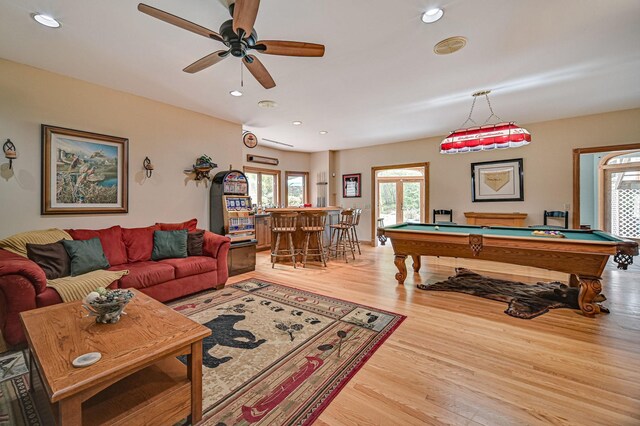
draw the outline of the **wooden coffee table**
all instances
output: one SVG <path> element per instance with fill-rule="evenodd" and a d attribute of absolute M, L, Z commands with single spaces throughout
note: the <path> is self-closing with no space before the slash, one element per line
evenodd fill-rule
<path fill-rule="evenodd" d="M 94 317 L 88 317 L 80 302 L 60 304 L 20 313 L 31 355 L 30 360 L 35 363 L 58 425 L 92 425 L 173 424 L 186 417 L 194 424 L 202 418 L 202 339 L 211 334 L 210 330 L 140 292 L 134 290 L 136 294 L 125 310 L 126 314 L 115 324 L 96 324 Z M 90 352 L 102 352 L 102 357 L 96 364 L 83 368 L 73 368 L 72 361 L 78 356 Z M 175 357 L 180 355 L 187 355 L 187 367 Z"/>

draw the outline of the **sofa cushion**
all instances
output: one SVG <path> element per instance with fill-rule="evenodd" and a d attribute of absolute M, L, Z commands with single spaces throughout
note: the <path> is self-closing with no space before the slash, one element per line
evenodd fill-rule
<path fill-rule="evenodd" d="M 74 240 L 87 240 L 93 238 L 99 238 L 106 256 L 111 265 L 118 265 L 127 263 L 127 254 L 125 245 L 123 241 L 122 228 L 119 226 L 114 226 L 109 228 L 96 230 L 82 229 L 69 229 L 68 233 L 72 236 Z"/>
<path fill-rule="evenodd" d="M 28 258 L 40 266 L 44 270 L 47 280 L 70 276 L 70 258 L 61 241 L 56 243 L 46 244 L 36 244 L 26 243 Z"/>
<path fill-rule="evenodd" d="M 155 223 L 162 231 L 181 230 L 185 229 L 191 232 L 196 231 L 197 225 L 197 218 L 192 219 L 181 223 Z"/>
<path fill-rule="evenodd" d="M 203 254 L 204 235 L 205 231 L 201 229 L 200 231 L 190 232 L 188 233 L 187 244 L 187 250 L 188 256 L 202 256 Z"/>
<path fill-rule="evenodd" d="M 70 275 L 73 277 L 101 269 L 105 269 L 111 267 L 105 255 L 99 238 L 98 237 L 87 240 L 63 240 L 62 243 L 70 258 Z"/>
<path fill-rule="evenodd" d="M 182 230 L 166 231 L 156 230 L 154 233 L 154 242 L 152 254 L 152 260 L 158 260 L 170 258 L 183 258 L 187 257 L 187 230 Z"/>
<path fill-rule="evenodd" d="M 153 248 L 153 235 L 154 231 L 160 228 L 154 225 L 149 227 L 141 228 L 123 228 L 122 231 L 123 241 L 125 245 L 129 264 L 130 263 L 135 262 L 150 261 Z"/>
<path fill-rule="evenodd" d="M 63 239 L 67 240 L 71 240 L 72 238 L 68 233 L 60 229 L 49 229 L 45 230 L 29 231 L 13 235 L 0 241 L 0 248 L 17 254 L 27 258 L 26 243 L 41 244 L 47 244 L 56 242 Z"/>
<path fill-rule="evenodd" d="M 214 258 L 203 256 L 190 256 L 192 257 L 182 258 L 165 259 L 158 262 L 163 264 L 172 266 L 175 270 L 175 275 L 176 279 L 201 274 L 208 272 L 215 271 L 217 268 L 217 262 Z"/>
<path fill-rule="evenodd" d="M 129 270 L 129 274 L 120 279 L 120 288 L 144 288 L 152 286 L 175 279 L 175 272 L 172 265 L 152 261 L 139 262 L 115 266 L 108 269 L 113 271 L 122 270 Z"/>

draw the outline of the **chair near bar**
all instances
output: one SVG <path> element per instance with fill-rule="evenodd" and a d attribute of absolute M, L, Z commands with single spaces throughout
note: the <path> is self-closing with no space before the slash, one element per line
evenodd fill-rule
<path fill-rule="evenodd" d="M 350 252 L 355 261 L 355 253 L 354 244 L 351 237 L 351 232 L 355 217 L 354 210 L 352 209 L 341 210 L 339 222 L 338 223 L 330 226 L 331 231 L 331 235 L 329 247 L 329 252 L 334 258 L 343 257 L 348 264 L 348 258 L 347 253 Z"/>
<path fill-rule="evenodd" d="M 302 259 L 303 267 L 306 267 L 307 260 L 308 256 L 319 258 L 321 263 L 326 267 L 326 255 L 323 241 L 323 237 L 326 224 L 327 215 L 328 215 L 326 211 L 311 212 L 305 212 L 303 211 L 300 216 L 301 222 L 301 229 L 304 234 L 304 245 L 302 251 Z M 316 244 L 315 248 L 310 248 L 310 243 L 314 236 L 316 240 Z"/>
<path fill-rule="evenodd" d="M 293 242 L 293 234 L 296 232 L 298 213 L 294 212 L 271 212 L 272 233 L 277 237 L 271 253 L 271 258 L 272 268 L 275 268 L 275 259 L 281 257 L 290 257 L 294 268 L 296 268 L 296 254 Z M 284 249 L 280 249 L 280 242 L 283 235 L 288 240 L 287 244 L 288 248 Z"/>

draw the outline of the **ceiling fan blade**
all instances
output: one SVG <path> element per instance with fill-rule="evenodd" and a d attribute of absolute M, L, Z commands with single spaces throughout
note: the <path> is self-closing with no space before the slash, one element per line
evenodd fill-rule
<path fill-rule="evenodd" d="M 208 55 L 196 61 L 182 70 L 185 72 L 190 73 L 194 73 L 198 72 L 215 64 L 221 61 L 227 57 L 229 52 L 223 50 L 219 50 Z"/>
<path fill-rule="evenodd" d="M 253 48 L 265 54 L 289 56 L 314 57 L 323 57 L 325 50 L 325 46 L 320 44 L 302 42 L 270 40 L 258 40 Z"/>
<path fill-rule="evenodd" d="M 202 36 L 220 41 L 223 41 L 222 37 L 217 33 L 213 31 L 189 21 L 169 13 L 142 3 L 137 6 L 139 11 L 153 17 L 168 23 L 187 30 Z"/>
<path fill-rule="evenodd" d="M 244 64 L 250 72 L 256 79 L 265 89 L 275 88 L 276 84 L 271 76 L 267 70 L 261 62 L 253 55 L 248 55 L 243 58 Z"/>
<path fill-rule="evenodd" d="M 260 3 L 260 0 L 237 0 L 234 5 L 233 22 L 233 29 L 236 34 L 241 29 L 244 33 L 243 38 L 247 38 L 251 35 L 256 19 Z"/>

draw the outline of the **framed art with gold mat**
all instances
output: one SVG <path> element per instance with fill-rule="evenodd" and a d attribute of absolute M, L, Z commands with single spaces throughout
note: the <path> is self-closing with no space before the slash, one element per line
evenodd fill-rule
<path fill-rule="evenodd" d="M 516 159 L 471 163 L 472 193 L 472 202 L 520 201 L 524 201 L 523 180 L 523 158 Z"/>

